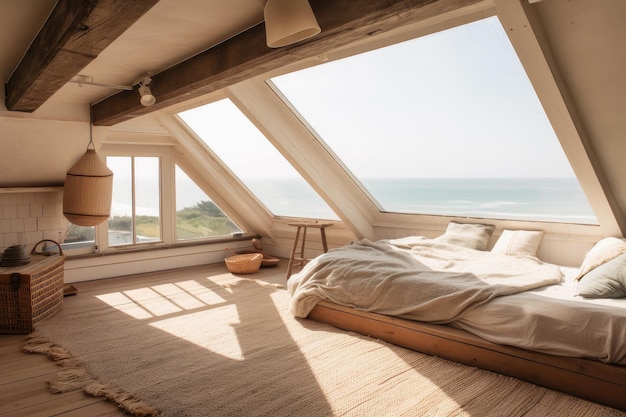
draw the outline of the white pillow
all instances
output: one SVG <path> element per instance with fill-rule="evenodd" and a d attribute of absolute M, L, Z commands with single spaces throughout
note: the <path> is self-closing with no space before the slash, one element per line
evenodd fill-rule
<path fill-rule="evenodd" d="M 577 275 L 576 280 L 580 280 L 586 273 L 626 252 L 626 242 L 622 239 L 614 237 L 608 237 L 597 242 L 587 254 L 580 267 Z"/>
<path fill-rule="evenodd" d="M 578 282 L 577 289 L 577 294 L 587 298 L 626 298 L 626 254 L 622 254 L 590 271 Z"/>
<path fill-rule="evenodd" d="M 436 238 L 436 240 L 465 247 L 478 250 L 485 250 L 489 239 L 495 228 L 495 225 L 487 224 L 461 223 L 450 221 L 444 234 Z"/>
<path fill-rule="evenodd" d="M 512 255 L 525 255 L 536 256 L 538 248 L 541 242 L 544 232 L 540 231 L 512 230 L 507 230 L 505 229 L 490 252 L 494 253 Z"/>

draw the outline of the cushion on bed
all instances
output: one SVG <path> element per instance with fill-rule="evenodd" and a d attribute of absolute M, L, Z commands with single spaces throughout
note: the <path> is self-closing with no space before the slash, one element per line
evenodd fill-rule
<path fill-rule="evenodd" d="M 590 271 L 578 282 L 577 289 L 577 295 L 589 298 L 621 298 L 626 297 L 626 254 L 622 254 Z"/>
<path fill-rule="evenodd" d="M 436 238 L 436 240 L 465 247 L 470 249 L 485 250 L 489 239 L 495 228 L 495 225 L 485 224 L 461 223 L 450 221 L 444 234 Z"/>
<path fill-rule="evenodd" d="M 538 248 L 544 233 L 543 231 L 511 230 L 507 230 L 505 229 L 490 252 L 501 254 L 512 255 L 525 255 L 536 256 Z"/>
<path fill-rule="evenodd" d="M 614 237 L 608 237 L 597 242 L 587 254 L 584 259 L 579 269 L 576 280 L 580 280 L 584 275 L 603 264 L 626 252 L 626 242 L 622 239 Z"/>

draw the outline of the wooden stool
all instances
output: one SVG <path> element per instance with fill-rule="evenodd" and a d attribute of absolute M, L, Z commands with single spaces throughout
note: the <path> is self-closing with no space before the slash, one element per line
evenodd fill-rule
<path fill-rule="evenodd" d="M 297 268 L 301 269 L 306 264 L 306 260 L 304 258 L 304 253 L 307 228 L 318 228 L 320 231 L 324 254 L 328 251 L 327 242 L 325 232 L 325 228 L 333 225 L 333 223 L 309 222 L 293 222 L 288 224 L 291 226 L 297 227 L 296 236 L 288 265 L 287 278 L 288 280 L 292 273 L 292 269 Z M 302 240 L 299 253 L 297 253 L 300 234 L 302 229 Z"/>

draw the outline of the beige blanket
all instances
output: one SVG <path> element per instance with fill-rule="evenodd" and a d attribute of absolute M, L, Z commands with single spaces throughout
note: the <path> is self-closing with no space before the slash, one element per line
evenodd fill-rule
<path fill-rule="evenodd" d="M 485 303 L 495 297 L 512 294 L 560 282 L 563 276 L 558 266 L 545 263 L 534 257 L 521 257 L 493 254 L 489 252 L 474 250 L 421 237 L 372 242 L 365 240 L 331 250 L 308 263 L 298 274 L 292 275 L 288 282 L 288 287 L 292 296 L 291 305 L 292 313 L 297 317 L 306 317 L 319 300 L 323 299 L 360 310 L 437 323 L 447 323 L 456 319 L 462 312 Z"/>

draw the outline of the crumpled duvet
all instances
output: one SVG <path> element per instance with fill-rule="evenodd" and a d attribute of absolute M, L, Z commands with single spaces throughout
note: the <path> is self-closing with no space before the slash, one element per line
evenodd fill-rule
<path fill-rule="evenodd" d="M 536 288 L 561 282 L 563 275 L 558 266 L 542 262 L 537 257 L 501 255 L 472 249 L 418 236 L 401 239 L 374 241 L 364 240 L 331 250 L 310 261 L 300 272 L 291 276 L 288 282 L 288 288 L 291 295 L 291 311 L 297 317 L 305 318 L 319 301 L 323 299 L 359 310 L 435 323 L 450 323 L 464 312 L 483 304 L 496 297 L 513 294 Z"/>

